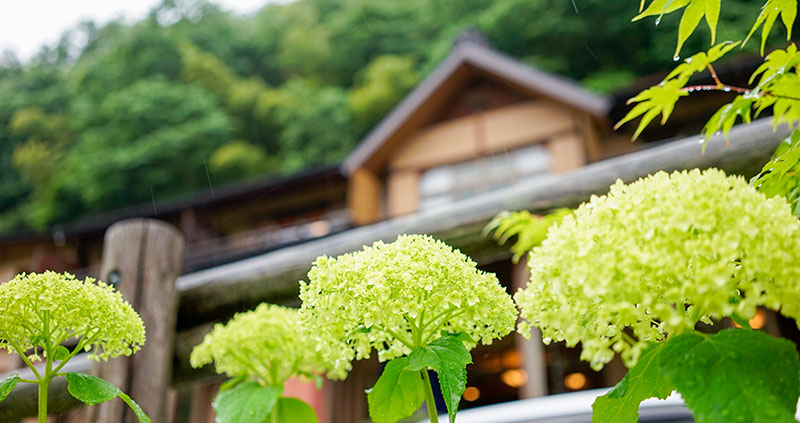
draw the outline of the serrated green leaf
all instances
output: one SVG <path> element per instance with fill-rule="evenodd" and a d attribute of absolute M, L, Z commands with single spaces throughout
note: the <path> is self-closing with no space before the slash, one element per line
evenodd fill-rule
<path fill-rule="evenodd" d="M 751 184 L 769 198 L 778 195 L 784 197 L 791 206 L 794 214 L 800 219 L 800 129 L 797 129 L 783 142 L 777 148 L 772 159 L 764 165 L 760 173 L 751 180 Z"/>
<path fill-rule="evenodd" d="M 274 412 L 277 414 L 276 423 L 318 423 L 318 418 L 313 408 L 302 400 L 296 398 L 282 397 L 278 399 Z"/>
<path fill-rule="evenodd" d="M 484 236 L 488 236 L 489 232 L 493 232 L 493 236 L 501 245 L 506 243 L 510 238 L 516 236 L 516 242 L 509 248 L 513 254 L 512 260 L 516 264 L 521 257 L 540 244 L 545 238 L 551 226 L 561 221 L 564 216 L 571 214 L 571 209 L 559 209 L 548 215 L 544 216 L 536 216 L 525 210 L 513 212 L 501 212 L 490 221 L 483 230 Z"/>
<path fill-rule="evenodd" d="M 659 21 L 664 14 L 668 14 L 682 8 L 688 4 L 692 0 L 655 0 L 648 6 L 649 7 L 631 20 L 634 22 L 649 16 L 658 16 L 657 21 Z M 640 12 L 643 7 L 644 0 L 641 1 L 640 8 Z"/>
<path fill-rule="evenodd" d="M 414 371 L 425 370 L 429 368 L 433 369 L 438 375 L 441 390 L 448 412 L 450 423 L 454 422 L 459 403 L 466 386 L 466 365 L 472 362 L 471 355 L 457 335 L 447 335 L 433 341 L 427 345 L 411 352 L 408 357 L 408 369 Z"/>
<path fill-rule="evenodd" d="M 375 423 L 393 423 L 400 419 L 410 416 L 423 404 L 425 396 L 425 385 L 419 370 L 412 371 L 407 368 L 408 357 L 398 357 L 388 362 L 383 372 L 373 388 L 369 391 L 367 396 L 370 416 Z"/>
<path fill-rule="evenodd" d="M 235 423 L 252 422 L 259 423 L 265 421 L 274 409 L 278 398 L 283 391 L 283 386 L 263 386 L 253 381 L 240 384 L 233 388 L 220 392 L 215 399 L 212 404 L 217 417 L 216 423 Z"/>
<path fill-rule="evenodd" d="M 16 386 L 20 380 L 20 375 L 14 374 L 8 377 L 0 382 L 0 402 L 6 399 Z"/>
<path fill-rule="evenodd" d="M 792 73 L 778 75 L 768 86 L 768 92 L 766 95 L 772 98 L 771 104 L 773 108 L 773 125 L 775 129 L 782 123 L 787 123 L 791 128 L 795 127 L 800 119 L 800 81 L 797 74 Z"/>
<path fill-rule="evenodd" d="M 696 421 L 706 423 L 796 423 L 794 416 L 800 392 L 800 365 L 794 344 L 786 340 L 774 338 L 762 332 L 743 329 L 729 329 L 712 336 L 695 332 L 689 332 L 670 338 L 666 343 L 662 352 L 661 363 L 667 378 L 676 388 L 694 414 Z"/>
<path fill-rule="evenodd" d="M 679 29 L 677 46 L 675 52 L 677 58 L 685 42 L 695 30 L 704 17 L 711 33 L 711 43 L 714 44 L 716 37 L 716 31 L 720 10 L 720 0 L 692 0 L 685 10 L 680 22 Z"/>
<path fill-rule="evenodd" d="M 674 56 L 678 56 L 685 42 L 695 30 L 704 17 L 711 33 L 711 44 L 715 43 L 717 26 L 720 12 L 721 0 L 654 0 L 647 8 L 633 19 L 634 22 L 649 16 L 658 16 L 655 21 L 659 23 L 664 14 L 669 14 L 686 6 L 679 25 L 678 41 Z"/>
<path fill-rule="evenodd" d="M 762 27 L 761 53 L 763 56 L 766 41 L 777 17 L 780 15 L 787 32 L 787 40 L 790 40 L 793 26 L 797 12 L 797 0 L 767 0 L 744 42 L 746 44 L 759 27 Z"/>
<path fill-rule="evenodd" d="M 788 72 L 800 64 L 800 55 L 794 43 L 793 43 L 785 49 L 776 49 L 766 56 L 763 64 L 758 67 L 751 77 L 749 83 L 752 84 L 760 74 L 761 78 L 753 91 L 769 91 L 769 84 L 773 82 L 775 78 Z"/>
<path fill-rule="evenodd" d="M 751 118 L 752 108 L 758 98 L 752 95 L 739 95 L 732 102 L 721 107 L 709 120 L 706 124 L 703 130 L 704 138 L 703 151 L 705 150 L 708 141 L 713 135 L 719 131 L 723 132 L 726 139 L 728 141 L 730 132 L 737 119 L 741 118 L 744 123 L 751 123 Z"/>
<path fill-rule="evenodd" d="M 66 373 L 65 375 L 68 386 L 68 391 L 73 397 L 90 406 L 104 402 L 119 396 L 135 413 L 140 423 L 151 423 L 150 419 L 144 412 L 139 405 L 117 387 L 105 380 L 88 374 L 80 373 Z"/>
<path fill-rule="evenodd" d="M 714 46 L 706 52 L 700 52 L 686 59 L 671 72 L 668 75 L 665 80 L 677 79 L 683 85 L 689 82 L 690 78 L 696 73 L 705 71 L 709 65 L 717 61 L 741 43 L 735 42 L 725 41 Z"/>
<path fill-rule="evenodd" d="M 651 398 L 665 399 L 673 390 L 673 386 L 665 379 L 660 360 L 665 343 L 659 342 L 652 345 L 643 351 L 637 363 L 614 388 L 605 395 L 598 397 L 592 406 L 593 410 L 592 423 L 634 423 L 638 421 L 638 411 L 640 403 L 646 399 Z"/>
<path fill-rule="evenodd" d="M 126 394 L 120 392 L 119 396 L 134 412 L 137 418 L 140 423 L 151 423 L 151 420 L 140 406 Z"/>
<path fill-rule="evenodd" d="M 97 377 L 88 374 L 80 373 L 67 373 L 66 378 L 68 385 L 68 391 L 73 397 L 90 406 L 111 400 L 122 393 L 120 389 L 109 382 Z"/>
<path fill-rule="evenodd" d="M 69 357 L 70 351 L 66 347 L 59 345 L 53 354 L 53 359 L 57 361 L 62 361 Z"/>
<path fill-rule="evenodd" d="M 677 80 L 673 79 L 647 89 L 642 92 L 635 97 L 629 100 L 629 103 L 638 103 L 624 118 L 615 125 L 615 129 L 619 128 L 623 124 L 636 118 L 642 116 L 633 137 L 635 140 L 647 126 L 658 114 L 662 114 L 662 124 L 666 122 L 674 108 L 675 105 L 680 98 L 689 95 L 686 91 L 682 90 L 684 84 Z"/>

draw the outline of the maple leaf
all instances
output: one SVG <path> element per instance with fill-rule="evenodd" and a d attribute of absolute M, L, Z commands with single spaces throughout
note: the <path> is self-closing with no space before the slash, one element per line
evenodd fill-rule
<path fill-rule="evenodd" d="M 686 7 L 679 25 L 678 41 L 674 56 L 677 58 L 684 43 L 695 30 L 704 17 L 711 33 L 711 44 L 715 43 L 717 26 L 720 12 L 721 0 L 654 0 L 647 8 L 633 19 L 634 22 L 645 17 L 658 15 L 656 22 L 658 24 L 662 16 L 680 9 Z"/>
<path fill-rule="evenodd" d="M 628 104 L 634 103 L 638 103 L 624 118 L 615 125 L 615 129 L 619 128 L 623 124 L 639 116 L 643 116 L 634 134 L 633 139 L 637 138 L 645 128 L 658 114 L 662 114 L 662 119 L 661 124 L 665 123 L 674 109 L 675 104 L 680 97 L 687 96 L 688 92 L 682 90 L 684 84 L 680 81 L 676 79 L 672 79 L 647 89 L 643 91 L 636 96 L 628 100 Z"/>
<path fill-rule="evenodd" d="M 753 34 L 757 31 L 759 27 L 762 27 L 761 53 L 763 56 L 766 40 L 779 14 L 787 31 L 787 40 L 791 40 L 792 27 L 796 17 L 797 11 L 797 0 L 768 0 L 763 7 L 744 43 L 746 44 Z"/>

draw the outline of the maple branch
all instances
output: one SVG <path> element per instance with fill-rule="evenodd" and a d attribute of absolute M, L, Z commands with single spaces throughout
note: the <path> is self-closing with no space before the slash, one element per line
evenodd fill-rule
<path fill-rule="evenodd" d="M 735 92 L 745 94 L 751 93 L 751 90 L 745 88 L 727 85 L 722 84 L 720 85 L 701 85 L 689 86 L 682 88 L 682 91 L 690 92 L 699 91 L 716 91 Z"/>
<path fill-rule="evenodd" d="M 716 83 L 718 87 L 724 87 L 724 85 L 720 80 L 717 75 L 713 66 L 709 63 L 707 66 L 709 70 L 712 77 Z"/>

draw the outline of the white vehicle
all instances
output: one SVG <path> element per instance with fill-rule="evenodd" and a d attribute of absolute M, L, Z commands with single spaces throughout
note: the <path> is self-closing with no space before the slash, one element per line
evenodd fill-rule
<path fill-rule="evenodd" d="M 592 410 L 591 406 L 597 397 L 606 393 L 608 389 L 596 389 L 549 396 L 497 404 L 459 411 L 455 423 L 591 423 Z M 694 423 L 691 412 L 686 409 L 680 396 L 674 394 L 665 400 L 651 399 L 642 402 L 639 411 L 639 423 Z M 448 422 L 446 415 L 440 415 L 439 422 Z M 428 423 L 427 420 L 418 423 Z"/>

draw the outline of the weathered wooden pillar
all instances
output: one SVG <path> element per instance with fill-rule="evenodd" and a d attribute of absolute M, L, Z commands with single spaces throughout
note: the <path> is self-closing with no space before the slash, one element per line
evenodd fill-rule
<path fill-rule="evenodd" d="M 520 398 L 530 398 L 548 395 L 547 382 L 547 368 L 545 360 L 545 353 L 541 333 L 537 328 L 532 328 L 529 341 L 517 333 L 515 333 L 515 341 L 523 358 L 523 367 L 527 375 L 527 380 L 520 390 Z M 513 264 L 512 271 L 512 289 L 514 293 L 520 288 L 526 287 L 529 279 L 529 275 L 526 260 L 521 260 L 518 264 Z"/>
<path fill-rule="evenodd" d="M 132 357 L 117 357 L 95 367 L 96 374 L 119 387 L 141 405 L 153 422 L 164 422 L 166 418 L 166 407 L 171 370 L 177 299 L 175 282 L 180 273 L 184 241 L 180 232 L 171 225 L 153 219 L 132 219 L 113 224 L 105 234 L 102 263 L 100 277 L 106 282 L 114 285 L 142 317 L 146 330 L 146 342 L 143 348 Z M 91 408 L 90 422 L 133 423 L 137 421 L 135 416 L 121 400 L 116 399 Z"/>
<path fill-rule="evenodd" d="M 353 367 L 344 381 L 331 382 L 329 409 L 332 409 L 330 423 L 345 423 L 360 422 L 366 420 L 368 416 L 368 411 L 365 390 L 374 386 L 381 370 L 377 360 L 377 354 L 373 353 L 371 358 L 352 362 Z"/>

